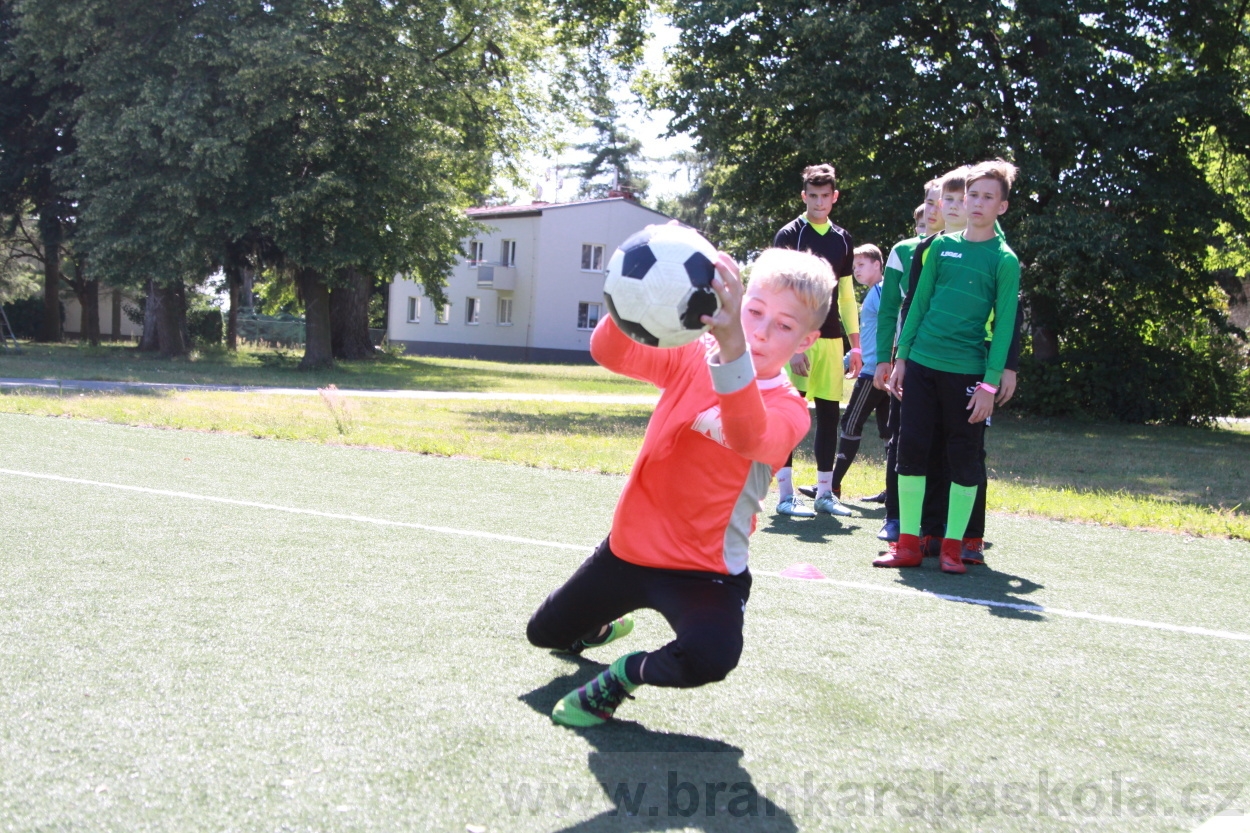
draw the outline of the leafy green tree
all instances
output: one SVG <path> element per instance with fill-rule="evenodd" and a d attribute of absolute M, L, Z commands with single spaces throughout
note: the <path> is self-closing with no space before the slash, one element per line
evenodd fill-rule
<path fill-rule="evenodd" d="M 54 179 L 57 165 L 74 151 L 74 117 L 70 106 L 75 88 L 61 66 L 41 62 L 22 41 L 15 0 L 0 0 L 0 212 L 14 218 L 32 211 L 37 221 L 37 235 L 44 272 L 44 317 L 38 333 L 38 340 L 56 342 L 62 338 L 59 292 L 62 284 L 61 249 L 73 226 L 75 209 L 64 187 Z"/>
<path fill-rule="evenodd" d="M 953 5 L 930 0 L 815 5 L 788 1 L 762 6 L 715 0 L 673 7 L 681 40 L 658 100 L 677 114 L 672 127 L 693 132 L 700 152 L 717 154 L 706 215 L 725 243 L 743 253 L 764 246 L 777 222 L 795 213 L 799 174 L 804 165 L 825 160 L 839 168 L 841 195 L 836 217 L 859 239 L 889 245 L 906 234 L 923 181 L 958 164 L 1001 155 L 1018 163 L 1022 173 L 1003 225 L 1023 264 L 1023 292 L 1031 330 L 1034 363 L 1026 365 L 1020 393 L 1039 411 L 1077 407 L 1126 420 L 1201 421 L 1238 407 L 1238 379 L 1245 362 L 1232 338 L 1208 259 L 1209 241 L 1247 233 L 1247 196 L 1214 185 L 1197 149 L 1210 141 L 1241 161 L 1250 153 L 1250 125 L 1246 105 L 1247 7 L 1242 2 L 1162 0 L 977 0 Z"/>

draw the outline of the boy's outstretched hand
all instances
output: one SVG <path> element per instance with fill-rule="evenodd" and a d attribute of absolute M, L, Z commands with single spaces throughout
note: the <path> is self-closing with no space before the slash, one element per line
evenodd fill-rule
<path fill-rule="evenodd" d="M 720 363 L 725 364 L 740 358 L 746 351 L 746 340 L 741 321 L 741 309 L 744 290 L 737 263 L 726 252 L 719 252 L 715 264 L 717 275 L 713 280 L 712 287 L 720 300 L 721 308 L 713 316 L 701 316 L 702 323 L 710 325 L 710 332 L 716 339 L 720 348 Z"/>

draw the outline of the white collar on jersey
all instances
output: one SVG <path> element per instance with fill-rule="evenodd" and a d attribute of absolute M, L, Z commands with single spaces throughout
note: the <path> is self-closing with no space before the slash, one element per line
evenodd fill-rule
<path fill-rule="evenodd" d="M 788 381 L 788 377 L 784 370 L 773 377 L 769 379 L 757 379 L 757 385 L 761 390 L 774 388 L 783 385 Z"/>

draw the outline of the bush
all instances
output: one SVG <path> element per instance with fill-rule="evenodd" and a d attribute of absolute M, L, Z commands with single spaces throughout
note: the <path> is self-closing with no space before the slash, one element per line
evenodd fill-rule
<path fill-rule="evenodd" d="M 1072 352 L 1057 363 L 1043 364 L 1025 355 L 1021 360 L 1017 393 L 1013 404 L 1021 410 L 1041 416 L 1064 416 L 1082 414 L 1097 419 L 1111 419 L 1128 423 L 1162 423 L 1176 425 L 1210 424 L 1215 418 L 1245 413 L 1250 401 L 1250 374 L 1238 349 L 1230 341 L 1212 340 L 1179 341 L 1168 347 L 1127 344 L 1117 351 L 1097 354 Z"/>
<path fill-rule="evenodd" d="M 212 308 L 194 309 L 187 311 L 187 321 L 188 333 L 193 344 L 200 347 L 209 347 L 222 343 L 224 330 L 224 319 L 220 308 Z"/>
<path fill-rule="evenodd" d="M 44 299 L 42 295 L 13 301 L 3 305 L 4 311 L 17 338 L 30 340 L 36 337 L 44 319 Z M 65 311 L 62 303 L 61 308 L 62 323 L 65 317 Z"/>

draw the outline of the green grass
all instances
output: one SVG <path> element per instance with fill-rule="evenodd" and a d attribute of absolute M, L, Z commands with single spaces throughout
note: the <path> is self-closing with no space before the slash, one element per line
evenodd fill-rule
<path fill-rule="evenodd" d="M 1237 786 L 1235 809 L 1250 810 L 1249 642 L 892 593 L 920 590 L 1250 634 L 1250 545 L 997 516 L 988 569 L 953 578 L 933 570 L 873 571 L 875 518 L 800 523 L 765 516 L 753 541 L 753 585 L 741 665 L 726 681 L 690 691 L 642 688 L 607 728 L 569 732 L 546 717 L 555 700 L 625 650 L 652 649 L 671 638 L 664 620 L 645 612 L 630 638 L 578 661 L 531 648 L 523 636 L 528 614 L 577 566 L 581 553 L 550 547 L 0 474 L 0 692 L 0 821 L 5 829 L 424 831 L 914 831 L 1191 831 Z M 0 414 L 0 468 L 590 547 L 605 532 L 623 478 L 474 460 Z M 731 817 L 726 799 L 750 791 L 773 794 L 774 815 Z M 784 581 L 769 574 L 808 561 L 842 584 Z M 620 787 L 639 800 L 637 817 L 612 799 Z M 709 815 L 706 784 L 726 783 Z M 693 790 L 701 796 L 697 813 L 682 817 Z M 934 787 L 956 792 L 941 804 Z"/>
<path fill-rule="evenodd" d="M 331 370 L 299 371 L 300 352 L 245 348 L 234 354 L 221 350 L 174 361 L 139 352 L 133 346 L 107 344 L 93 348 L 89 346 L 24 344 L 22 354 L 0 351 L 0 378 L 43 378 L 218 385 L 236 385 L 314 388 L 334 384 L 341 388 L 522 392 L 533 393 L 597 393 L 618 394 L 651 393 L 650 387 L 591 365 L 520 364 L 430 357 L 392 357 L 382 354 L 373 361 L 340 362 Z"/>
<path fill-rule="evenodd" d="M 199 392 L 133 395 L 34 395 L 11 392 L 0 396 L 0 411 L 101 420 L 122 424 L 243 434 L 254 437 L 356 445 L 449 456 L 462 456 L 568 470 L 626 474 L 639 447 L 651 409 L 646 406 L 546 402 L 434 401 L 350 398 L 334 408 L 321 398 Z M 1108 425 L 999 416 L 988 435 L 991 509 L 1048 518 L 1221 537 L 1250 538 L 1250 435 L 1239 431 Z M 882 489 L 884 460 L 870 424 L 860 456 L 844 483 L 844 494 L 852 500 Z M 799 484 L 816 481 L 809 436 L 795 462 Z"/>

